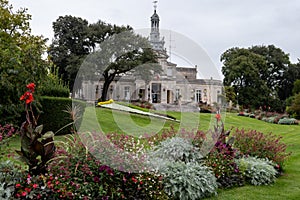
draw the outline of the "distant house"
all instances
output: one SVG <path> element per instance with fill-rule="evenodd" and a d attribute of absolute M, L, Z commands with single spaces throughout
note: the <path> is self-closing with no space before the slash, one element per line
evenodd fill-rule
<path fill-rule="evenodd" d="M 108 93 L 108 98 L 111 98 L 115 100 L 123 100 L 128 101 L 140 99 L 156 104 L 165 104 L 174 105 L 179 103 L 182 104 L 187 104 L 191 103 L 196 104 L 201 102 L 209 104 L 217 103 L 222 104 L 222 80 L 206 79 L 197 79 L 197 66 L 185 67 L 178 67 L 177 64 L 169 62 L 167 53 L 164 46 L 165 43 L 164 38 L 160 38 L 159 23 L 159 17 L 156 11 L 156 7 L 155 6 L 154 13 L 151 17 L 151 29 L 149 41 L 153 49 L 158 54 L 158 63 L 162 66 L 163 72 L 155 76 L 151 81 L 147 83 L 143 80 L 130 75 L 126 75 L 118 77 L 111 83 Z M 85 100 L 94 101 L 100 97 L 104 81 L 100 79 L 100 81 L 93 81 L 95 82 L 87 81 L 83 82 L 81 95 Z"/>

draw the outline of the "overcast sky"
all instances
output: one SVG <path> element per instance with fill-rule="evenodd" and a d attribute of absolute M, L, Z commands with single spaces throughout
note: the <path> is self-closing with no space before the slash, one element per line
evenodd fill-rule
<path fill-rule="evenodd" d="M 222 65 L 220 61 L 220 55 L 226 50 L 232 47 L 249 47 L 253 45 L 266 45 L 273 44 L 282 49 L 285 53 L 289 53 L 291 61 L 295 64 L 300 56 L 300 0 L 253 0 L 249 1 L 233 0 L 190 0 L 186 1 L 172 0 L 158 0 L 157 8 L 157 12 L 160 18 L 160 28 L 177 32 L 194 41 L 204 49 L 216 67 L 220 70 Z M 150 18 L 153 13 L 153 0 L 47 0 L 9 0 L 14 8 L 25 7 L 29 9 L 28 13 L 32 15 L 32 19 L 31 23 L 32 33 L 38 35 L 43 35 L 51 40 L 53 36 L 52 24 L 59 16 L 70 15 L 86 19 L 89 23 L 93 23 L 99 20 L 118 25 L 124 25 L 128 24 L 135 29 L 150 28 Z M 174 52 L 177 50 L 176 37 L 172 38 L 171 45 Z M 199 63 L 190 63 L 196 65 Z"/>

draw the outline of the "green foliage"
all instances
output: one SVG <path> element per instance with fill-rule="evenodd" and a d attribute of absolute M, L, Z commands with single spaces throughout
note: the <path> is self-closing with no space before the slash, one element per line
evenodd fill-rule
<path fill-rule="evenodd" d="M 299 79 L 294 82 L 294 86 L 292 91 L 295 96 L 296 94 L 300 93 L 300 79 Z"/>
<path fill-rule="evenodd" d="M 234 87 L 229 86 L 225 86 L 226 102 L 232 101 L 234 104 L 237 104 L 237 96 L 234 90 Z"/>
<path fill-rule="evenodd" d="M 300 93 L 296 94 L 298 95 L 295 95 L 293 100 L 292 101 L 292 105 L 288 107 L 287 112 L 295 117 L 295 118 L 300 119 Z"/>
<path fill-rule="evenodd" d="M 272 116 L 274 117 L 264 117 L 263 116 L 262 121 L 265 121 L 271 123 L 275 123 L 276 116 Z"/>
<path fill-rule="evenodd" d="M 158 161 L 157 165 L 162 164 L 164 160 L 165 161 L 170 162 L 182 162 L 186 163 L 191 162 L 200 162 L 203 156 L 201 155 L 199 150 L 197 147 L 193 146 L 191 142 L 187 139 L 178 137 L 173 137 L 167 139 L 156 146 L 154 148 L 149 154 L 151 158 Z"/>
<path fill-rule="evenodd" d="M 88 23 L 88 21 L 79 17 L 75 17 L 70 15 L 61 16 L 53 23 L 54 39 L 51 44 L 48 52 L 50 57 L 53 62 L 59 69 L 58 74 L 63 80 L 65 84 L 69 84 L 69 88 L 73 91 L 73 87 L 75 82 L 76 75 L 83 61 L 90 53 L 95 51 L 95 48 L 99 46 L 102 42 L 114 34 L 119 33 L 125 30 L 130 30 L 130 27 L 112 25 L 101 21 L 91 24 Z"/>
<path fill-rule="evenodd" d="M 41 97 L 40 102 L 42 106 L 42 111 L 44 112 L 40 115 L 39 122 L 39 123 L 44 125 L 44 130 L 47 131 L 53 131 L 56 135 L 56 131 L 59 134 L 67 134 L 71 133 L 73 123 L 80 124 L 82 119 L 81 116 L 84 111 L 85 107 L 85 103 L 77 100 L 73 100 L 73 103 L 71 98 L 57 97 Z M 72 111 L 72 102 L 74 107 L 76 106 L 76 107 L 75 111 Z M 69 110 L 67 109 L 70 108 Z"/>
<path fill-rule="evenodd" d="M 20 167 L 15 165 L 11 160 L 7 160 L 5 161 L 0 161 L 0 199 L 8 199 L 12 198 L 15 191 L 15 187 L 16 183 L 19 183 L 21 179 L 24 175 L 21 171 Z"/>
<path fill-rule="evenodd" d="M 196 163 L 170 162 L 169 164 L 161 168 L 160 171 L 163 175 L 164 189 L 169 196 L 173 199 L 188 200 L 192 200 L 201 199 L 209 196 L 216 195 L 217 185 L 216 179 L 213 173 L 209 168 L 202 164 Z"/>
<path fill-rule="evenodd" d="M 259 106 L 263 102 L 266 95 L 270 93 L 265 82 L 261 78 L 261 71 L 267 68 L 266 62 L 263 57 L 250 51 L 249 49 L 239 48 L 231 48 L 221 55 L 221 60 L 223 63 L 222 72 L 224 76 L 224 86 L 232 86 L 235 88 L 235 92 L 239 94 L 238 99 L 239 105 L 248 105 Z"/>
<path fill-rule="evenodd" d="M 209 196 L 216 193 L 217 184 L 216 183 L 216 179 L 213 174 L 208 167 L 204 166 L 201 161 L 202 157 L 198 148 L 193 145 L 190 140 L 185 138 L 175 137 L 171 134 L 171 138 L 168 138 L 155 147 L 148 153 L 150 165 L 156 169 L 159 173 L 163 175 L 164 190 L 171 198 L 176 199 L 197 199 Z"/>
<path fill-rule="evenodd" d="M 286 152 L 286 148 L 287 148 L 286 144 L 281 141 L 282 137 L 277 137 L 277 136 L 270 133 L 268 134 L 264 134 L 264 133 L 253 130 L 245 131 L 247 130 L 241 129 L 242 130 L 237 129 L 233 134 L 235 138 L 234 147 L 238 149 L 242 153 L 246 155 L 255 156 L 259 158 L 267 158 L 277 164 L 277 170 L 281 171 L 285 160 L 291 154 Z"/>
<path fill-rule="evenodd" d="M 278 124 L 287 124 L 291 125 L 294 124 L 298 124 L 297 120 L 293 118 L 289 118 L 286 117 L 279 119 Z"/>
<path fill-rule="evenodd" d="M 68 87 L 64 84 L 63 83 L 61 79 L 59 79 L 58 75 L 55 73 L 51 73 L 47 75 L 47 76 L 43 81 L 41 85 L 38 89 L 40 96 L 44 96 L 59 97 L 69 97 L 70 93 L 70 91 Z"/>
<path fill-rule="evenodd" d="M 235 93 L 239 93 L 238 101 L 240 105 L 248 106 L 257 108 L 264 105 L 270 106 L 275 110 L 283 112 L 285 108 L 284 103 L 283 105 L 284 100 L 290 96 L 294 81 L 300 77 L 300 71 L 299 64 L 295 65 L 290 63 L 289 59 L 289 55 L 273 45 L 263 46 L 254 46 L 247 48 L 237 48 L 239 47 L 232 48 L 224 52 L 221 56 L 221 60 L 223 63 L 222 72 L 224 76 L 224 85 L 229 86 L 234 88 Z"/>
<path fill-rule="evenodd" d="M 245 157 L 238 159 L 236 159 L 237 164 L 248 182 L 254 185 L 268 185 L 274 182 L 276 178 L 277 172 L 275 168 L 274 169 L 275 164 L 272 162 L 266 159 L 262 159 L 254 157 L 248 156 L 250 157 Z"/>
<path fill-rule="evenodd" d="M 16 128 L 12 125 L 10 124 L 6 124 L 2 126 L 0 123 L 0 159 L 1 159 L 3 155 L 7 153 L 8 152 L 2 151 L 2 146 L 9 146 L 9 142 L 11 138 L 15 137 L 18 133 Z"/>
<path fill-rule="evenodd" d="M 15 12 L 13 8 L 6 0 L 0 0 L 0 39 L 1 43 L 0 48 L 0 91 L 1 95 L 0 102 L 0 119 L 1 123 L 13 123 L 18 124 L 20 121 L 21 114 L 24 110 L 24 108 L 20 102 L 19 98 L 23 92 L 20 88 L 30 82 L 38 83 L 42 80 L 46 73 L 47 65 L 46 61 L 41 58 L 46 49 L 46 40 L 39 36 L 32 36 L 29 22 L 31 19 L 31 15 L 27 14 L 27 9 L 19 9 Z"/>

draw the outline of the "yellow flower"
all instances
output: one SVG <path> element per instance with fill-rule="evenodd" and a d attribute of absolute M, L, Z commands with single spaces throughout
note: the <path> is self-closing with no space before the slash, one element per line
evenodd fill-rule
<path fill-rule="evenodd" d="M 99 104 L 100 106 L 106 104 L 110 104 L 114 102 L 113 99 L 109 99 L 111 100 L 100 102 L 98 102 L 98 106 Z"/>

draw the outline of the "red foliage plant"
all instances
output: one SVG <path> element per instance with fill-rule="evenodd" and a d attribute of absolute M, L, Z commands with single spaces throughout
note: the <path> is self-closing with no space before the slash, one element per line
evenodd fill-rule
<path fill-rule="evenodd" d="M 256 156 L 260 158 L 267 158 L 272 161 L 274 161 L 277 165 L 278 170 L 280 171 L 282 170 L 282 166 L 287 157 L 292 153 L 290 152 L 286 152 L 287 145 L 281 141 L 282 137 L 279 137 L 271 133 L 267 134 L 262 133 L 255 130 L 249 130 L 247 131 L 243 129 L 239 130 L 237 128 L 233 135 L 235 138 L 234 147 L 239 149 L 241 153 L 246 154 L 244 155 Z"/>

